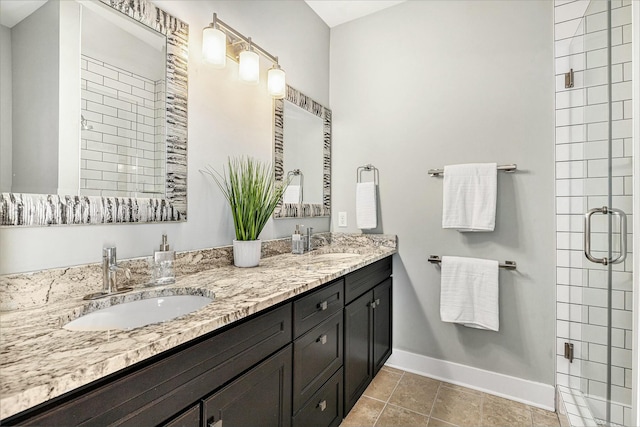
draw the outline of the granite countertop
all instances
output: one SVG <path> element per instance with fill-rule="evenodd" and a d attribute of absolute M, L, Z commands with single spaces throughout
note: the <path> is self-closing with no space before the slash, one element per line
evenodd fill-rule
<path fill-rule="evenodd" d="M 257 268 L 242 269 L 231 266 L 222 266 L 178 277 L 175 284 L 159 287 L 137 287 L 129 293 L 111 297 L 114 302 L 160 295 L 186 294 L 215 295 L 213 302 L 194 312 L 170 321 L 125 331 L 78 332 L 62 329 L 62 325 L 85 312 L 109 304 L 109 297 L 93 303 L 77 297 L 33 307 L 0 313 L 0 420 L 10 416 L 203 335 L 243 318 L 270 307 L 376 261 L 396 253 L 395 236 L 386 236 L 393 240 L 393 245 L 357 245 L 332 244 L 303 255 L 282 254 L 263 258 Z"/>

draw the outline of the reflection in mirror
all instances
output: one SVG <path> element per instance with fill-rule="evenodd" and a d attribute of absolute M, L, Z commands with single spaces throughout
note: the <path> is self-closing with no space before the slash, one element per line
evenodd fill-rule
<path fill-rule="evenodd" d="M 298 188 L 302 203 L 309 203 L 322 204 L 323 152 L 323 122 L 321 118 L 287 101 L 284 105 L 284 131 L 286 147 L 283 156 L 283 166 L 285 173 L 293 175 L 286 191 L 295 193 Z"/>
<path fill-rule="evenodd" d="M 165 157 L 165 133 L 164 129 L 166 38 L 160 34 L 131 20 L 123 20 L 116 16 L 116 11 L 96 3 L 85 2 L 82 7 L 81 40 L 81 100 L 82 116 L 86 121 L 86 126 L 81 130 L 80 195 L 139 197 L 164 197 Z"/>
<path fill-rule="evenodd" d="M 35 6 L 22 16 L 13 16 L 5 8 L 9 2 L 0 2 L 2 12 L 0 74 L 3 95 L 2 99 L 0 159 L 0 225 L 34 225 L 174 221 L 186 221 L 187 68 L 188 26 L 145 0 L 114 2 L 110 0 L 49 0 L 30 3 Z"/>
<path fill-rule="evenodd" d="M 305 217 L 321 217 L 330 215 L 331 117 L 331 111 L 288 85 L 286 100 L 275 100 L 274 160 L 276 179 L 280 181 L 290 177 L 290 183 L 282 202 L 274 213 L 274 218 Z"/>

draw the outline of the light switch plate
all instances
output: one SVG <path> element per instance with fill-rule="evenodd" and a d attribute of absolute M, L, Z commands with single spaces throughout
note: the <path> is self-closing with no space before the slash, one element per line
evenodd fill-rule
<path fill-rule="evenodd" d="M 338 226 L 341 227 L 347 227 L 347 212 L 339 212 L 338 215 Z"/>

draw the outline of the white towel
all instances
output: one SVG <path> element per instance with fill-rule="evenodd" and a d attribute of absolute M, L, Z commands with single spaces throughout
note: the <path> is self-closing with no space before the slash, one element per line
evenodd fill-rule
<path fill-rule="evenodd" d="M 459 257 L 451 257 L 443 256 L 441 264 L 441 293 L 440 310 L 441 320 L 445 322 L 461 323 L 465 326 L 496 331 L 499 331 L 499 288 L 498 284 L 499 268 L 499 261 Z"/>
<path fill-rule="evenodd" d="M 497 193 L 497 163 L 489 163 L 485 164 L 471 164 L 444 166 L 443 203 L 443 212 L 442 227 L 457 229 L 462 232 L 471 231 L 493 231 L 495 227 L 495 220 Z"/>
<path fill-rule="evenodd" d="M 376 190 L 376 186 L 374 182 L 364 182 L 360 183 L 357 183 L 356 192 L 356 217 L 357 227 L 361 229 L 372 229 L 377 227 L 377 211 Z"/>
<path fill-rule="evenodd" d="M 298 185 L 288 185 L 283 195 L 283 203 L 297 204 L 301 203 L 300 197 L 301 193 L 301 187 Z"/>

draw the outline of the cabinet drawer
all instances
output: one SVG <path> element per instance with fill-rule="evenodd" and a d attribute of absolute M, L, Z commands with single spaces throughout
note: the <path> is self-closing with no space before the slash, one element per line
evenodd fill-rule
<path fill-rule="evenodd" d="M 294 369 L 293 392 L 293 410 L 295 414 L 318 389 L 324 383 L 342 366 L 343 360 L 343 313 L 340 311 L 298 339 L 294 343 Z"/>
<path fill-rule="evenodd" d="M 341 368 L 323 385 L 321 389 L 316 392 L 293 419 L 293 427 L 336 427 L 341 423 L 343 418 L 342 379 L 343 372 Z"/>
<path fill-rule="evenodd" d="M 294 302 L 294 338 L 298 337 L 313 327 L 330 317 L 335 313 L 342 310 L 344 303 L 344 279 L 340 279 L 331 284 L 326 286 L 305 296 Z"/>
<path fill-rule="evenodd" d="M 257 363 L 291 341 L 291 304 L 287 304 L 218 334 L 123 377 L 106 383 L 94 390 L 84 394 L 37 416 L 17 423 L 23 425 L 158 425 Z"/>
<path fill-rule="evenodd" d="M 351 273 L 345 277 L 345 304 L 349 303 L 387 278 L 392 274 L 392 257 L 387 257 L 361 269 Z"/>

